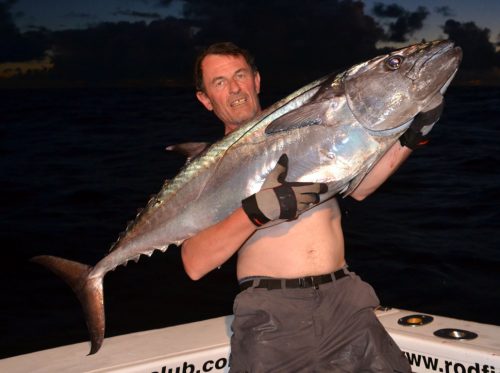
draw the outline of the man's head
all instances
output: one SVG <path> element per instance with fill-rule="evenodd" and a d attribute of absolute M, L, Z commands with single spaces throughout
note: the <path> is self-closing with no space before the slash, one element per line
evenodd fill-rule
<path fill-rule="evenodd" d="M 253 58 L 247 51 L 238 47 L 232 43 L 225 42 L 211 45 L 201 53 L 196 62 L 195 73 L 196 94 L 198 99 L 208 110 L 213 111 L 216 115 L 225 125 L 225 134 L 231 132 L 252 119 L 260 112 L 260 105 L 258 96 L 260 89 L 260 76 L 254 63 Z"/>

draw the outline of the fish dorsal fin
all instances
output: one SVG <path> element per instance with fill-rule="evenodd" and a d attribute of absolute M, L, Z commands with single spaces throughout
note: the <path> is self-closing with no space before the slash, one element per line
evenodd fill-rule
<path fill-rule="evenodd" d="M 167 146 L 165 150 L 176 152 L 183 155 L 187 157 L 187 160 L 191 160 L 197 156 L 201 153 L 207 148 L 209 147 L 210 143 L 204 142 L 186 142 L 188 143 L 183 143 Z"/>
<path fill-rule="evenodd" d="M 327 100 L 318 102 L 307 104 L 289 112 L 278 118 L 268 125 L 265 130 L 266 135 L 288 131 L 304 127 L 323 124 L 323 115 L 329 104 Z"/>

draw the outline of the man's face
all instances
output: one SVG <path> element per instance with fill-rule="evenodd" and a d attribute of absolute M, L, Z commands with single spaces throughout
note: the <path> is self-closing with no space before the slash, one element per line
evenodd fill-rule
<path fill-rule="evenodd" d="M 258 73 L 254 74 L 251 68 L 246 61 L 243 56 L 219 55 L 208 55 L 203 60 L 201 65 L 203 74 L 203 80 L 205 92 L 197 91 L 197 99 L 209 110 L 213 110 L 216 115 L 225 125 L 225 134 L 231 132 L 252 119 L 260 112 L 260 106 L 258 95 L 260 88 L 260 76 Z"/>

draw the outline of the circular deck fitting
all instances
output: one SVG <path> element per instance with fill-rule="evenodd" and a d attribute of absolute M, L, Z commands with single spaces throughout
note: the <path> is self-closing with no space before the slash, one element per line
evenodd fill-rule
<path fill-rule="evenodd" d="M 478 334 L 475 333 L 470 331 L 458 329 L 446 328 L 444 329 L 440 329 L 435 331 L 434 334 L 435 335 L 442 338 L 458 340 L 469 340 L 474 339 L 478 337 Z"/>
<path fill-rule="evenodd" d="M 425 325 L 430 323 L 433 321 L 433 317 L 431 316 L 420 314 L 412 314 L 414 315 L 409 315 L 399 319 L 398 324 L 405 326 L 411 326 L 413 327 Z"/>

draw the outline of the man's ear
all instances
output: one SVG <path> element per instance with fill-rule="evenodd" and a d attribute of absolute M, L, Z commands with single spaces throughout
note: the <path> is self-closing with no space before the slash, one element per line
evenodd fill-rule
<path fill-rule="evenodd" d="M 197 99 L 202 103 L 207 110 L 211 111 L 213 110 L 213 106 L 209 97 L 202 91 L 197 91 L 196 94 Z"/>
<path fill-rule="evenodd" d="M 261 93 L 260 92 L 260 82 L 261 80 L 260 73 L 257 71 L 254 76 L 254 81 L 256 89 L 257 94 Z"/>

